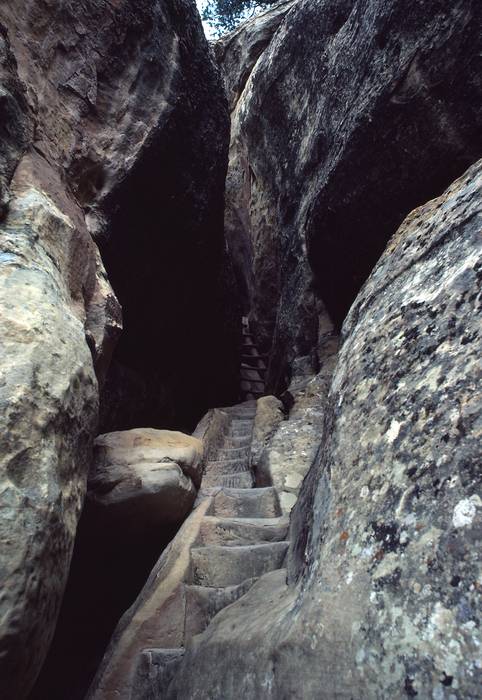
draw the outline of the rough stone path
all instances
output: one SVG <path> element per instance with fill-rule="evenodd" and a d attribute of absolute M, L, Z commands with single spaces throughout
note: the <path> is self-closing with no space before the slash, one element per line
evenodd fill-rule
<path fill-rule="evenodd" d="M 229 412 L 231 422 L 224 434 L 224 440 L 212 459 L 207 463 L 199 498 L 210 497 L 211 504 L 202 521 L 197 538 L 190 550 L 190 568 L 188 578 L 184 585 L 185 595 L 184 642 L 182 647 L 174 649 L 144 649 L 138 663 L 132 698 L 143 700 L 166 697 L 169 684 L 188 644 L 194 635 L 203 632 L 217 613 L 243 595 L 261 575 L 283 567 L 288 544 L 286 540 L 288 521 L 282 514 L 276 490 L 272 487 L 253 488 L 254 479 L 251 469 L 250 454 L 256 402 L 252 401 L 225 410 Z"/>
<path fill-rule="evenodd" d="M 242 335 L 242 344 L 240 376 L 241 400 L 245 401 L 259 398 L 265 394 L 265 383 L 266 365 L 265 358 L 259 353 L 254 340 L 253 334 L 250 332 L 248 319 L 243 316 Z"/>

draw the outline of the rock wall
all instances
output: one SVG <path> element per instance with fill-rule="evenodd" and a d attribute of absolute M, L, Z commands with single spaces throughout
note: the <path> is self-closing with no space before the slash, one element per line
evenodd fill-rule
<path fill-rule="evenodd" d="M 36 95 L 21 82 L 22 62 L 14 45 L 16 60 L 8 42 L 16 32 L 7 33 L 2 23 L 2 142 L 2 207 L 0 269 L 0 313 L 2 318 L 1 401 L 1 485 L 2 515 L 0 519 L 1 560 L 0 643 L 0 676 L 4 698 L 24 698 L 37 674 L 51 640 L 66 580 L 91 457 L 98 412 L 98 381 L 103 378 L 120 320 L 118 305 L 105 276 L 98 251 L 86 229 L 83 213 L 66 188 L 58 162 L 49 162 L 35 145 L 41 129 Z M 9 9 L 4 3 L 0 17 L 4 22 Z"/>
<path fill-rule="evenodd" d="M 236 379 L 236 303 L 228 310 L 221 300 L 231 282 L 225 255 L 222 227 L 222 203 L 228 133 L 228 116 L 219 76 L 211 59 L 194 4 L 188 0 L 167 3 L 95 0 L 27 3 L 20 9 L 15 0 L 5 0 L 0 9 L 0 80 L 1 84 L 0 165 L 2 356 L 0 363 L 2 498 L 1 537 L 0 674 L 3 698 L 25 698 L 40 668 L 52 636 L 67 575 L 99 414 L 99 386 L 103 386 L 104 423 L 116 427 L 132 421 L 189 423 L 216 396 L 229 397 Z M 116 370 L 105 380 L 121 323 L 120 307 L 103 267 L 97 244 L 124 312 L 125 332 L 116 355 Z M 118 398 L 137 409 L 128 413 L 118 410 Z M 134 403 L 140 387 L 145 387 L 145 401 Z M 186 387 L 193 382 L 191 401 L 186 400 Z"/>
<path fill-rule="evenodd" d="M 243 74 L 244 88 L 234 106 L 229 179 L 233 181 L 226 220 L 239 249 L 248 251 L 241 260 L 251 305 L 250 321 L 260 343 L 272 354 L 268 390 L 277 391 L 286 386 L 292 359 L 316 346 L 316 303 L 321 298 L 332 321 L 339 328 L 353 300 L 394 231 L 411 209 L 437 195 L 480 155 L 480 116 L 477 105 L 481 90 L 478 52 L 480 45 L 480 5 L 475 1 L 461 0 L 448 7 L 435 1 L 402 3 L 398 0 L 326 1 L 303 0 L 283 14 L 284 5 L 274 7 L 273 36 L 256 62 L 248 62 L 249 75 Z M 243 55 L 248 55 L 257 22 L 266 27 L 266 18 L 252 20 L 220 53 L 228 86 L 239 85 L 238 43 L 246 42 Z"/>
<path fill-rule="evenodd" d="M 480 412 L 477 365 L 478 313 L 480 309 L 480 227 L 482 211 L 482 165 L 480 161 L 438 198 L 411 213 L 394 236 L 356 300 L 343 326 L 343 338 L 330 392 L 321 447 L 303 486 L 291 520 L 288 577 L 277 571 L 261 578 L 243 598 L 218 614 L 206 631 L 192 640 L 166 696 L 174 698 L 354 698 L 417 697 L 458 698 L 477 697 L 481 681 L 478 660 L 477 603 L 481 560 L 477 547 L 482 523 L 481 476 L 475 423 Z"/>

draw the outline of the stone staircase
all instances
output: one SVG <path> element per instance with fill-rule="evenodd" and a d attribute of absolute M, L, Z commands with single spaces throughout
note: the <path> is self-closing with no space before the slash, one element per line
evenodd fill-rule
<path fill-rule="evenodd" d="M 200 522 L 196 537 L 190 549 L 190 564 L 183 584 L 185 602 L 183 644 L 177 648 L 155 648 L 143 649 L 138 660 L 129 698 L 133 700 L 152 700 L 167 697 L 169 685 L 187 647 L 194 636 L 203 632 L 217 613 L 244 595 L 258 578 L 268 572 L 282 568 L 288 546 L 286 539 L 288 520 L 282 514 L 276 490 L 272 487 L 253 488 L 254 481 L 250 463 L 251 441 L 257 402 L 252 401 L 227 409 L 230 420 L 221 443 L 207 463 L 199 497 L 201 501 L 209 498 L 209 505 Z"/>
<path fill-rule="evenodd" d="M 250 332 L 248 318 L 243 316 L 242 335 L 241 366 L 240 367 L 240 394 L 242 402 L 258 398 L 264 395 L 265 391 L 265 385 L 266 365 L 265 358 L 258 352 L 253 334 Z"/>

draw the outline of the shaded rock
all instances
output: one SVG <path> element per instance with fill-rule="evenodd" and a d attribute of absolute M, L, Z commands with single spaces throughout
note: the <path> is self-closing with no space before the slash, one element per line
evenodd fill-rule
<path fill-rule="evenodd" d="M 232 112 L 243 91 L 247 80 L 257 61 L 270 42 L 276 31 L 283 21 L 286 15 L 294 4 L 294 0 L 284 0 L 268 10 L 256 15 L 255 19 L 243 23 L 233 31 L 217 40 L 212 44 L 217 61 L 222 65 L 229 107 Z"/>
<path fill-rule="evenodd" d="M 153 569 L 136 601 L 120 620 L 87 697 L 109 700 L 118 697 L 131 698 L 133 684 L 136 684 L 136 672 L 138 657 L 145 649 L 157 644 L 163 647 L 174 649 L 182 646 L 184 633 L 185 607 L 184 580 L 188 582 L 191 568 L 190 548 L 197 538 L 203 518 L 210 506 L 210 498 L 201 502 L 182 526 L 178 534 L 163 553 Z"/>
<path fill-rule="evenodd" d="M 283 395 L 284 403 L 289 407 L 285 415 L 281 413 L 282 402 L 274 397 L 265 397 L 258 399 L 253 438 L 252 459 L 258 486 L 274 486 L 278 493 L 283 513 L 288 514 L 294 506 L 304 478 L 313 462 L 319 448 L 331 380 L 336 362 L 339 340 L 328 317 L 320 315 L 320 330 L 318 344 L 318 372 L 313 373 L 313 356 L 298 356 L 292 362 L 292 378 L 287 391 Z"/>
<path fill-rule="evenodd" d="M 172 680 L 185 650 L 181 649 L 162 650 L 153 648 L 155 649 L 146 649 L 142 651 L 137 667 L 132 690 L 133 697 L 142 698 L 146 700 L 156 700 L 159 696 L 161 688 Z"/>
<path fill-rule="evenodd" d="M 411 213 L 398 230 L 357 299 L 344 325 L 342 344 L 332 382 L 321 448 L 304 484 L 291 518 L 288 586 L 280 580 L 275 588 L 265 576 L 247 595 L 218 615 L 187 651 L 166 697 L 232 697 L 355 698 L 378 697 L 477 697 L 481 674 L 478 666 L 477 581 L 480 570 L 480 471 L 476 426 L 480 405 L 477 353 L 480 269 L 480 224 L 482 213 L 482 165 L 480 161 L 437 199 Z"/>
<path fill-rule="evenodd" d="M 372 0 L 331 2 L 300 1 L 286 15 L 252 69 L 234 109 L 229 172 L 227 226 L 240 251 L 238 268 L 247 283 L 251 326 L 263 351 L 271 353 L 267 390 L 275 394 L 289 384 L 289 367 L 296 356 L 310 354 L 317 345 L 317 305 L 321 297 L 330 317 L 339 328 L 355 296 L 390 238 L 410 210 L 438 194 L 480 156 L 480 102 L 482 89 L 479 66 L 481 9 L 478 1 L 465 0 L 446 7 L 435 0 L 428 3 Z M 239 68 L 229 54 L 229 42 L 222 59 L 229 76 L 226 83 L 236 85 Z M 258 17 L 240 28 L 235 43 L 250 46 Z"/>
<path fill-rule="evenodd" d="M 303 481 L 316 456 L 320 443 L 320 436 L 324 421 L 331 378 L 336 358 L 336 352 L 334 352 L 330 363 L 326 362 L 324 370 L 315 375 L 309 374 L 296 376 L 290 385 L 289 390 L 293 402 L 286 420 L 274 424 L 273 429 L 256 460 L 256 482 L 258 486 L 274 486 L 278 492 L 281 506 L 284 513 L 289 514 L 295 504 Z M 301 357 L 295 363 L 296 367 L 301 368 Z"/>
<path fill-rule="evenodd" d="M 59 190 L 67 189 L 83 211 L 82 224 L 98 243 L 111 282 L 124 310 L 124 334 L 116 352 L 115 367 L 102 396 L 102 431 L 146 425 L 192 429 L 207 407 L 236 399 L 238 314 L 235 305 L 229 310 L 222 301 L 231 291 L 231 271 L 225 255 L 222 223 L 224 183 L 229 122 L 221 81 L 211 57 L 196 8 L 191 2 L 173 3 L 91 0 L 81 5 L 70 0 L 44 5 L 29 4 L 20 14 L 15 0 L 3 2 L 0 19 L 8 27 L 10 40 L 32 112 L 35 116 L 35 153 L 63 175 Z M 192 355 L 190 338 L 204 334 L 204 348 Z M 102 351 L 97 331 L 89 327 L 89 341 L 97 354 Z M 175 311 L 166 301 L 181 283 Z"/>

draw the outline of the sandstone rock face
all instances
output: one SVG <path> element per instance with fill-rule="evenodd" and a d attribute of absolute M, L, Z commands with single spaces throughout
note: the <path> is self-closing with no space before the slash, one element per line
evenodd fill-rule
<path fill-rule="evenodd" d="M 275 392 L 289 384 L 289 366 L 297 355 L 306 355 L 316 347 L 316 299 L 321 297 L 331 318 L 339 328 L 354 297 L 395 230 L 410 210 L 438 194 L 480 156 L 480 110 L 481 81 L 479 67 L 481 7 L 475 0 L 463 0 L 448 7 L 435 1 L 429 3 L 369 0 L 340 2 L 301 0 L 271 27 L 277 30 L 250 72 L 240 83 L 236 56 L 248 54 L 258 21 L 265 27 L 266 19 L 254 19 L 239 30 L 230 55 L 229 40 L 220 53 L 234 95 L 245 85 L 234 107 L 228 186 L 227 227 L 239 253 L 237 266 L 245 280 L 251 324 L 259 342 L 272 353 L 268 389 Z M 246 50 L 238 49 L 244 38 Z"/>
<path fill-rule="evenodd" d="M 2 511 L 0 521 L 1 562 L 0 635 L 0 673 L 3 697 L 15 699 L 24 697 L 34 679 L 51 640 L 67 575 L 77 522 L 83 499 L 98 411 L 98 389 L 90 351 L 85 339 L 84 319 L 78 315 L 68 273 L 76 263 L 71 257 L 76 248 L 76 230 L 71 221 L 43 191 L 32 186 L 21 190 L 13 188 L 9 214 L 1 230 L 0 310 L 2 330 L 2 357 L 0 365 L 1 435 L 1 493 Z"/>
<path fill-rule="evenodd" d="M 136 429 L 100 435 L 95 441 L 95 462 L 88 484 L 88 497 L 90 505 L 103 512 L 107 521 L 113 519 L 110 526 L 129 523 L 129 527 L 142 531 L 160 527 L 164 524 L 181 523 L 193 505 L 202 474 L 202 443 L 196 439 L 178 432 L 149 429 Z"/>
<path fill-rule="evenodd" d="M 90 0 L 86 2 L 27 3 L 21 10 L 15 0 L 5 0 L 0 8 L 0 87 L 2 107 L 0 158 L 0 303 L 2 307 L 1 410 L 2 504 L 1 535 L 0 668 L 2 698 L 23 699 L 36 677 L 52 635 L 65 582 L 91 458 L 98 415 L 99 394 L 121 326 L 120 307 L 110 285 L 93 236 L 102 242 L 110 274 L 124 304 L 131 333 L 126 346 L 149 347 L 162 366 L 163 354 L 130 323 L 140 299 L 151 320 L 140 324 L 155 331 L 169 349 L 163 376 L 147 388 L 170 404 L 181 379 L 191 383 L 184 353 L 200 329 L 188 321 L 193 296 L 206 312 L 205 319 L 196 309 L 196 324 L 203 323 L 213 343 L 218 339 L 217 325 L 223 317 L 222 292 L 230 282 L 223 266 L 222 197 L 228 126 L 220 81 L 210 57 L 195 8 L 189 1 L 173 3 Z M 125 302 L 124 278 L 112 261 L 106 242 L 117 238 L 119 256 L 129 259 L 129 280 L 163 277 L 155 254 L 146 255 L 147 241 L 166 239 L 162 260 L 174 270 L 167 289 L 181 283 L 186 307 L 167 331 L 159 321 L 167 315 L 160 305 L 153 314 L 151 301 L 166 290 L 143 288 Z M 233 356 L 230 324 L 235 321 L 235 310 L 223 325 L 219 349 L 228 360 L 214 376 L 223 382 Z M 196 374 L 194 406 L 214 374 L 207 365 Z M 124 244 L 128 227 L 145 263 L 142 270 Z M 154 222 L 165 215 L 163 233 L 148 227 L 143 215 Z M 209 280 L 204 286 L 192 262 L 195 258 Z M 179 264 L 175 271 L 172 262 L 174 240 Z M 158 194 L 164 190 L 171 207 L 169 211 Z M 190 175 L 188 157 L 199 158 Z M 165 144 L 170 144 L 172 158 L 167 158 Z M 163 381 L 166 376 L 178 378 L 172 384 Z M 172 212 L 181 212 L 182 227 Z"/>
<path fill-rule="evenodd" d="M 321 449 L 305 481 L 291 519 L 288 582 L 261 579 L 242 600 L 222 612 L 188 650 L 171 686 L 171 697 L 291 697 L 295 698 L 438 697 L 476 697 L 479 691 L 477 607 L 482 516 L 476 418 L 480 413 L 477 366 L 480 268 L 480 226 L 482 211 L 482 165 L 481 161 L 439 197 L 411 213 L 394 236 L 354 304 L 343 328 L 343 340 L 331 387 Z"/>
<path fill-rule="evenodd" d="M 2 114 L 0 149 L 0 216 L 5 214 L 9 199 L 9 185 L 16 166 L 21 156 L 26 149 L 33 135 L 33 120 L 28 110 L 24 87 L 17 75 L 17 68 L 14 56 L 11 50 L 6 28 L 0 23 L 0 79 L 3 115 Z"/>
<path fill-rule="evenodd" d="M 231 292 L 231 273 L 225 255 L 222 222 L 224 183 L 229 122 L 220 78 L 212 60 L 193 1 L 174 3 L 124 0 L 113 5 L 105 0 L 91 0 L 81 6 L 71 0 L 39 6 L 31 3 L 20 13 L 14 0 L 2 4 L 0 20 L 5 23 L 31 106 L 36 115 L 35 151 L 55 168 L 58 163 L 85 215 L 84 225 L 97 241 L 112 284 L 123 308 L 124 331 L 103 396 L 102 427 L 104 431 L 139 425 L 186 426 L 191 430 L 207 407 L 235 399 L 237 329 L 239 321 L 235 303 L 228 311 L 222 300 Z M 190 352 L 190 339 L 198 334 L 206 337 L 197 359 Z M 176 309 L 166 302 L 178 286 Z M 98 329 L 88 341 L 99 347 Z"/>
<path fill-rule="evenodd" d="M 230 110 L 234 109 L 242 93 L 247 80 L 256 63 L 269 44 L 274 34 L 291 8 L 295 4 L 293 0 L 286 0 L 278 3 L 267 11 L 257 15 L 253 21 L 246 22 L 236 29 L 214 43 L 213 48 L 218 62 L 223 66 L 228 102 Z"/>

